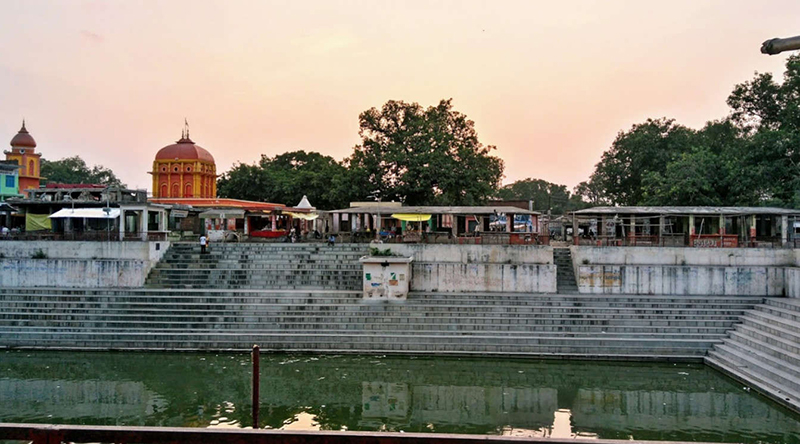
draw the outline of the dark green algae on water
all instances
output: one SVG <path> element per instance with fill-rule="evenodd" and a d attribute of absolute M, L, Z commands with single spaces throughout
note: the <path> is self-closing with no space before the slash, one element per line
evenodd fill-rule
<path fill-rule="evenodd" d="M 708 367 L 692 364 L 636 363 L 361 356 L 261 354 L 261 428 L 420 432 L 625 439 L 761 443 L 800 443 L 800 417 Z M 248 354 L 113 353 L 0 351 L 0 422 L 197 427 L 251 427 L 251 362 Z"/>

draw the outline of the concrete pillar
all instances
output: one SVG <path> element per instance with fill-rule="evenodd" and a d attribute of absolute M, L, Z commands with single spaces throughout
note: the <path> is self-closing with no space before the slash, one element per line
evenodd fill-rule
<path fill-rule="evenodd" d="M 788 215 L 781 215 L 781 245 L 785 248 L 788 244 L 788 231 L 789 224 Z"/>
<path fill-rule="evenodd" d="M 277 219 L 277 217 L 275 213 L 272 213 L 270 216 L 270 220 L 271 226 L 270 230 L 272 231 L 276 231 Z"/>
<path fill-rule="evenodd" d="M 663 237 L 665 229 L 665 219 L 664 215 L 659 215 L 659 244 L 663 245 Z"/>
<path fill-rule="evenodd" d="M 124 240 L 125 224 L 125 210 L 121 208 L 120 212 L 119 221 L 119 239 L 120 241 Z"/>
<path fill-rule="evenodd" d="M 577 220 L 575 214 L 573 213 L 572 223 L 573 233 L 572 231 L 573 241 L 574 245 L 579 245 L 579 240 L 578 231 Z"/>
<path fill-rule="evenodd" d="M 506 214 L 506 220 L 507 224 L 506 227 L 506 231 L 510 233 L 513 232 L 514 224 L 514 215 L 512 214 Z"/>
<path fill-rule="evenodd" d="M 380 214 L 375 215 L 376 221 L 375 239 L 378 240 L 380 239 L 380 234 L 382 223 L 382 219 Z"/>
<path fill-rule="evenodd" d="M 147 239 L 148 227 L 149 217 L 149 213 L 146 207 L 141 213 L 142 217 L 140 228 L 141 238 L 145 242 Z"/>
<path fill-rule="evenodd" d="M 695 235 L 695 216 L 693 215 L 689 215 L 689 232 L 690 236 Z"/>
<path fill-rule="evenodd" d="M 630 229 L 629 236 L 633 241 L 634 246 L 636 243 L 636 220 L 635 216 L 632 215 L 630 219 Z"/>
<path fill-rule="evenodd" d="M 750 242 L 752 243 L 756 241 L 757 224 L 756 223 L 756 215 L 753 215 L 749 216 L 750 221 L 749 226 Z"/>

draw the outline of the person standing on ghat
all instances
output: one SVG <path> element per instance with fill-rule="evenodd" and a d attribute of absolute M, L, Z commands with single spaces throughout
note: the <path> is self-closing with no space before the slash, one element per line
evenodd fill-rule
<path fill-rule="evenodd" d="M 205 235 L 204 234 L 200 236 L 199 241 L 201 250 L 201 254 L 205 254 L 206 253 L 207 239 Z"/>

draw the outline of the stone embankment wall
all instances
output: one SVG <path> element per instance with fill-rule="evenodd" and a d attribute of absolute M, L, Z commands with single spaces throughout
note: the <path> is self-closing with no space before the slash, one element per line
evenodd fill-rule
<path fill-rule="evenodd" d="M 790 249 L 768 249 L 746 248 L 711 249 L 654 247 L 572 247 L 572 254 L 579 288 L 582 293 L 692 295 L 744 295 L 800 297 L 800 273 L 797 268 L 798 252 Z"/>
<path fill-rule="evenodd" d="M 0 246 L 0 287 L 69 287 L 84 288 L 107 287 L 143 287 L 147 274 L 169 248 L 169 242 L 100 242 L 66 241 L 1 241 Z M 34 259 L 35 255 L 43 253 L 44 258 Z"/>
<path fill-rule="evenodd" d="M 554 293 L 556 289 L 556 267 L 553 262 L 553 247 L 543 246 L 411 244 L 398 244 L 396 245 L 376 245 L 380 248 L 390 248 L 394 254 L 413 257 L 411 291 L 466 292 L 515 292 Z"/>
<path fill-rule="evenodd" d="M 1 259 L 0 264 L 0 287 L 63 287 L 86 288 L 109 287 L 142 287 L 147 274 L 145 261 L 128 259 L 115 260 L 91 259 Z"/>

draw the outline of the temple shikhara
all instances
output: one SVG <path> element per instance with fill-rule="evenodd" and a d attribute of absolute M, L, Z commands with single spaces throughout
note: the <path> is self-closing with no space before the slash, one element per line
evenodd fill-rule
<path fill-rule="evenodd" d="M 190 139 L 188 125 L 183 130 L 180 140 L 159 150 L 153 163 L 152 176 L 152 198 L 216 198 L 216 166 L 213 156 L 205 149 L 196 144 Z"/>
<path fill-rule="evenodd" d="M 19 192 L 27 196 L 26 190 L 31 189 L 38 189 L 40 182 L 40 162 L 41 154 L 34 151 L 37 145 L 34 139 L 27 130 L 23 119 L 21 130 L 10 140 L 11 151 L 5 151 L 6 161 L 16 161 L 19 166 L 19 179 L 18 186 Z"/>

